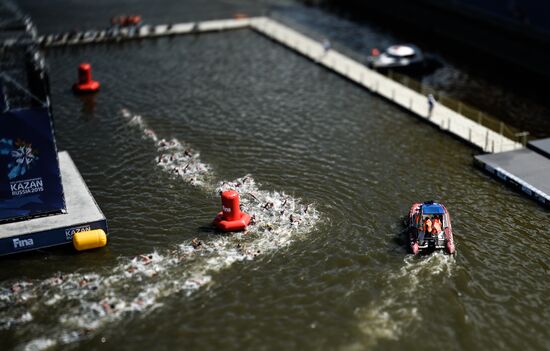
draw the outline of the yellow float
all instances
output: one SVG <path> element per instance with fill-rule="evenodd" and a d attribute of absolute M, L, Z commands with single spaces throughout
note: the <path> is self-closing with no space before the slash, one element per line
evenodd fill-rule
<path fill-rule="evenodd" d="M 98 229 L 94 230 L 86 231 L 75 233 L 73 237 L 73 244 L 76 250 L 80 251 L 92 249 L 106 246 L 107 242 L 107 236 L 103 229 Z"/>

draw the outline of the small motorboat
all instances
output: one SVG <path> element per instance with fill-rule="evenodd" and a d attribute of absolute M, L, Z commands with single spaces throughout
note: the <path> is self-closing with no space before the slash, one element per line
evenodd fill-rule
<path fill-rule="evenodd" d="M 386 72 L 390 70 L 409 73 L 422 73 L 429 70 L 434 65 L 430 64 L 433 60 L 427 60 L 421 50 L 416 46 L 412 44 L 401 44 L 388 47 L 384 52 L 380 53 L 376 48 L 372 50 L 371 55 L 367 57 L 367 66 L 380 72 Z"/>
<path fill-rule="evenodd" d="M 420 203 L 414 203 L 411 207 L 406 222 L 407 222 L 410 250 L 415 255 L 421 252 L 430 252 L 436 250 L 443 250 L 449 254 L 455 254 L 455 247 L 454 243 L 450 216 L 448 211 L 443 204 L 431 201 Z"/>

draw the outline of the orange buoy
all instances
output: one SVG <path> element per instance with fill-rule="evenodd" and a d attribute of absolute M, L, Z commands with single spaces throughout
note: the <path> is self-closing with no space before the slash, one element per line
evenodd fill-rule
<path fill-rule="evenodd" d="M 94 93 L 98 91 L 100 87 L 100 82 L 92 80 L 91 65 L 88 63 L 81 63 L 78 68 L 78 81 L 73 86 L 73 91 L 78 94 Z"/>
<path fill-rule="evenodd" d="M 217 229 L 225 232 L 240 231 L 246 229 L 251 219 L 248 214 L 241 212 L 239 196 L 238 192 L 234 190 L 223 191 L 221 195 L 222 207 L 222 211 L 218 213 L 213 222 Z"/>

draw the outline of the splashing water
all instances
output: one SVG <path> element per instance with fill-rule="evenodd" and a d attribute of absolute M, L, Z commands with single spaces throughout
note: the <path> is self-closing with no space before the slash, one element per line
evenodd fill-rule
<path fill-rule="evenodd" d="M 212 235 L 205 241 L 194 239 L 165 252 L 155 252 L 126 259 L 107 273 L 75 273 L 55 276 L 42 281 L 16 281 L 0 287 L 0 329 L 8 329 L 17 326 L 18 332 L 25 334 L 25 328 L 30 328 L 29 322 L 39 323 L 32 314 L 45 314 L 57 319 L 57 323 L 44 323 L 43 333 L 49 337 L 39 336 L 25 344 L 24 349 L 39 350 L 62 344 L 72 343 L 94 335 L 100 328 L 133 313 L 147 313 L 162 305 L 162 299 L 178 293 L 189 295 L 212 282 L 212 274 L 240 261 L 252 260 L 258 256 L 288 246 L 299 234 L 310 232 L 319 220 L 319 215 L 314 206 L 302 204 L 300 200 L 280 192 L 261 190 L 250 175 L 231 181 L 218 182 L 217 186 L 209 182 L 213 177 L 211 167 L 201 162 L 198 152 L 176 139 L 167 140 L 158 138 L 155 132 L 148 127 L 141 116 L 122 110 L 122 115 L 132 125 L 139 127 L 145 137 L 155 143 L 159 154 L 157 161 L 158 166 L 175 177 L 206 191 L 234 189 L 240 193 L 242 210 L 250 214 L 253 220 L 247 231 L 227 236 Z M 46 325 L 56 325 L 48 331 Z"/>
<path fill-rule="evenodd" d="M 183 144 L 177 139 L 166 140 L 164 139 L 159 139 L 154 131 L 148 127 L 141 116 L 130 113 L 130 111 L 123 109 L 121 112 L 122 116 L 128 120 L 130 124 L 139 127 L 145 137 L 151 140 L 156 144 L 159 155 L 156 160 L 158 166 L 162 167 L 166 171 L 176 176 L 180 176 L 182 180 L 195 186 L 203 187 L 208 179 L 208 177 L 212 172 L 208 165 L 201 162 L 199 153 L 187 145 Z"/>

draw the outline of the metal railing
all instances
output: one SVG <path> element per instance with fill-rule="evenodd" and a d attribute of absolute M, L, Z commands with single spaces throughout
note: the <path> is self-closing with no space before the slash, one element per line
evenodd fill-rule
<path fill-rule="evenodd" d="M 420 82 L 409 76 L 391 71 L 389 71 L 385 76 L 425 96 L 432 94 L 439 103 L 465 117 L 511 140 L 526 146 L 529 136 L 529 132 L 520 130 L 479 109 L 451 97 L 446 94 Z M 306 26 L 286 17 L 271 13 L 269 17 L 292 28 L 302 33 L 319 42 L 327 39 L 327 37 L 320 34 L 311 28 Z M 331 44 L 332 48 L 359 63 L 366 64 L 366 56 L 337 42 Z"/>
<path fill-rule="evenodd" d="M 387 77 L 405 86 L 424 95 L 432 94 L 439 103 L 467 118 L 497 133 L 522 144 L 525 146 L 529 138 L 529 132 L 520 130 L 514 127 L 509 125 L 495 117 L 468 104 L 450 97 L 444 93 L 428 86 L 406 75 L 389 70 L 387 74 Z"/>

